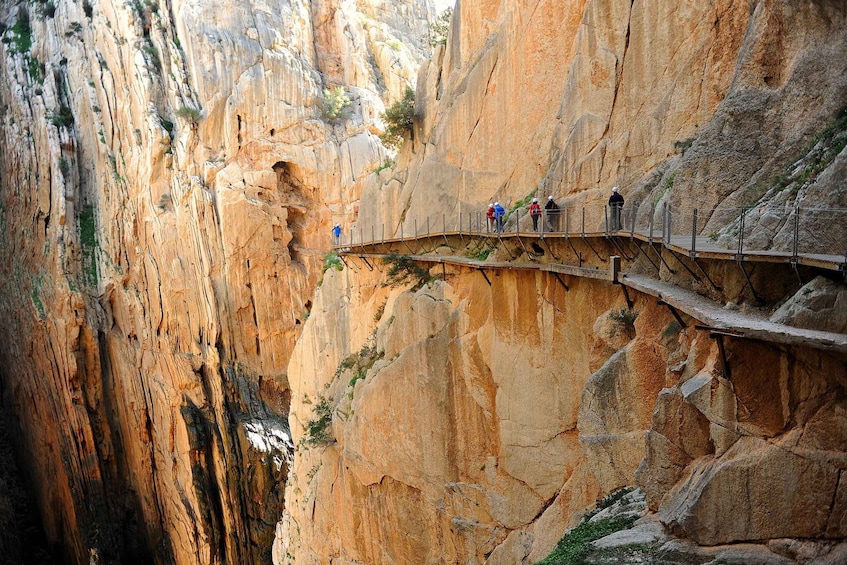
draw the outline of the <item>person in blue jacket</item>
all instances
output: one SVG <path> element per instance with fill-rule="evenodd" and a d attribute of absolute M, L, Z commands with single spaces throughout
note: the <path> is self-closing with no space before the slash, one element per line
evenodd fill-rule
<path fill-rule="evenodd" d="M 495 202 L 495 207 L 494 207 L 497 230 L 501 234 L 503 230 L 503 225 L 505 213 L 505 209 L 503 207 L 499 202 Z"/>
<path fill-rule="evenodd" d="M 334 245 L 340 245 L 341 241 L 341 229 L 340 224 L 334 224 L 336 225 L 332 228 L 333 242 Z"/>

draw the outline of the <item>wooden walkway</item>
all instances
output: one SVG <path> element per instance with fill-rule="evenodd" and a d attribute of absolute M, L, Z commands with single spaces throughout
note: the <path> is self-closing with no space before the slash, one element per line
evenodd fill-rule
<path fill-rule="evenodd" d="M 667 241 L 638 232 L 594 233 L 576 234 L 554 233 L 537 234 L 533 233 L 476 233 L 455 231 L 435 233 L 414 237 L 343 243 L 332 247 L 342 256 L 349 255 L 368 261 L 385 259 L 390 255 L 384 251 L 387 247 L 406 246 L 409 258 L 417 262 L 457 266 L 481 271 L 489 283 L 485 270 L 531 270 L 563 275 L 594 279 L 620 285 L 654 297 L 671 308 L 675 316 L 682 313 L 699 322 L 699 326 L 710 331 L 712 335 L 753 339 L 786 345 L 798 345 L 847 354 L 847 334 L 808 330 L 771 322 L 762 316 L 727 309 L 722 305 L 693 292 L 648 276 L 621 272 L 619 257 L 611 257 L 606 268 L 579 266 L 556 263 L 537 263 L 502 261 L 497 262 L 450 255 L 416 254 L 412 250 L 422 248 L 424 243 L 435 246 L 440 240 L 448 245 L 451 239 L 468 240 L 484 238 L 494 243 L 503 240 L 544 240 L 631 238 L 661 246 L 690 257 L 732 261 L 751 261 L 798 264 L 845 272 L 844 256 L 801 254 L 797 256 L 782 252 L 745 252 L 741 257 L 736 251 L 720 248 L 706 238 L 696 238 L 692 251 L 691 238 L 673 236 Z"/>
<path fill-rule="evenodd" d="M 612 232 L 578 232 L 574 233 L 554 232 L 543 233 L 514 231 L 501 233 L 464 231 L 442 231 L 405 237 L 378 239 L 374 237 L 367 239 L 351 237 L 352 241 L 343 241 L 332 248 L 354 254 L 371 252 L 378 246 L 401 244 L 409 245 L 442 240 L 446 241 L 450 238 L 471 239 L 538 241 L 545 240 L 585 240 L 592 241 L 612 239 L 629 239 L 662 246 L 677 253 L 693 258 L 697 258 L 743 262 L 757 262 L 802 265 L 847 273 L 847 255 L 836 255 L 800 252 L 796 254 L 786 251 L 745 249 L 741 252 L 716 245 L 710 238 L 703 236 L 672 235 L 667 239 L 638 230 L 622 231 Z"/>

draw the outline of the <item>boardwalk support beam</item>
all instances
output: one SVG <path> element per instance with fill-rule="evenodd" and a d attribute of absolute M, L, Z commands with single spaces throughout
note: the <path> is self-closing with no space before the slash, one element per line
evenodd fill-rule
<path fill-rule="evenodd" d="M 692 260 L 702 274 L 711 285 L 716 291 L 722 291 L 722 287 L 716 284 L 700 264 L 697 259 L 692 257 Z"/>
<path fill-rule="evenodd" d="M 484 270 L 480 268 L 479 271 L 482 275 L 490 287 L 492 284 L 490 280 L 487 276 Z"/>
<path fill-rule="evenodd" d="M 620 284 L 622 285 L 620 285 L 623 291 L 627 306 L 629 310 L 632 310 L 634 304 L 629 294 L 628 289 L 626 285 Z"/>
<path fill-rule="evenodd" d="M 562 279 L 558 273 L 553 272 L 553 273 L 555 277 L 565 290 L 565 291 L 569 291 L 569 287 L 567 285 Z"/>
<path fill-rule="evenodd" d="M 749 286 L 754 298 L 758 303 L 762 303 L 763 301 L 762 299 L 756 291 L 750 278 L 749 274 L 744 266 L 743 261 L 739 260 L 737 263 L 743 274 L 746 280 L 748 286 Z"/>
<path fill-rule="evenodd" d="M 666 306 L 669 310 L 673 316 L 683 329 L 687 327 L 685 322 L 682 318 L 677 310 L 672 305 L 660 299 L 656 302 L 660 305 Z"/>
<path fill-rule="evenodd" d="M 695 329 L 706 331 L 708 331 L 711 338 L 715 340 L 718 346 L 724 377 L 731 380 L 731 370 L 727 359 L 725 346 L 723 337 L 741 338 L 746 337 L 729 331 L 728 331 L 701 325 L 695 325 Z"/>

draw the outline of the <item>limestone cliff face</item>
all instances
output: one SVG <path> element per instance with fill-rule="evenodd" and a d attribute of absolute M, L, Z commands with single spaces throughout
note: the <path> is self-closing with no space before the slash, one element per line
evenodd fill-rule
<path fill-rule="evenodd" d="M 385 224 L 387 233 L 410 232 L 416 220 L 423 226 L 428 216 L 440 227 L 442 212 L 454 224 L 459 213 L 478 212 L 490 199 L 512 204 L 530 194 L 555 195 L 561 206 L 589 206 L 589 226 L 601 225 L 597 204 L 604 202 L 612 185 L 619 185 L 631 203 L 640 202 L 642 217 L 667 201 L 687 212 L 698 206 L 707 233 L 731 222 L 739 207 L 774 198 L 789 199 L 789 204 L 842 206 L 837 180 L 823 175 L 785 191 L 780 179 L 795 172 L 797 157 L 817 133 L 828 127 L 845 104 L 845 6 L 838 1 L 818 0 L 800 6 L 771 0 L 725 1 L 679 6 L 674 2 L 541 1 L 459 2 L 447 47 L 421 70 L 417 100 L 420 120 L 393 176 L 366 190 L 360 220 L 364 227 Z"/>
<path fill-rule="evenodd" d="M 381 275 L 356 267 L 329 273 L 316 296 L 315 306 L 291 362 L 292 410 L 290 419 L 297 443 L 294 476 L 288 488 L 289 516 L 282 524 L 276 558 L 278 562 L 323 563 L 335 558 L 365 563 L 478 562 L 513 562 L 513 554 L 531 552 L 533 531 L 544 538 L 548 523 L 557 525 L 595 498 L 602 487 L 583 454 L 579 438 L 579 394 L 591 374 L 608 356 L 605 340 L 615 341 L 603 328 L 594 338 L 584 339 L 610 306 L 623 299 L 613 287 L 576 281 L 567 293 L 554 277 L 501 274 L 490 287 L 479 273 L 457 273 L 416 291 L 381 286 Z M 330 403 L 333 415 L 327 441 L 315 442 L 314 426 L 321 401 Z M 639 434 L 649 425 L 651 399 L 615 432 Z M 603 461 L 602 466 L 623 479 L 633 474 L 641 448 L 631 457 Z M 658 364 L 648 379 L 656 393 L 665 381 Z"/>
<path fill-rule="evenodd" d="M 458 271 L 420 290 L 385 289 L 385 275 L 351 259 L 345 271 L 327 275 L 290 366 L 296 479 L 287 484 L 287 515 L 278 529 L 276 563 L 531 563 L 546 555 L 560 535 L 596 497 L 624 484 L 641 484 L 652 509 L 671 532 L 705 545 L 788 538 L 840 539 L 845 536 L 843 495 L 845 360 L 842 356 L 806 349 L 734 341 L 723 354 L 708 332 L 682 327 L 652 297 L 636 297 L 632 327 L 619 314 L 623 299 L 612 285 L 568 279 L 569 292 L 543 275 L 500 273 L 489 286 L 478 273 Z M 417 122 L 393 169 L 363 187 L 357 229 L 407 235 L 428 221 L 454 228 L 458 214 L 477 213 L 491 199 L 511 204 L 531 193 L 556 195 L 562 205 L 598 207 L 616 184 L 646 217 L 666 202 L 688 214 L 696 206 L 706 218 L 697 229 L 720 238 L 742 205 L 843 206 L 844 145 L 836 145 L 830 161 L 809 166 L 807 149 L 847 105 L 847 8 L 840 2 L 821 0 L 802 4 L 768 1 L 692 3 L 583 1 L 555 2 L 458 2 L 448 43 L 422 70 L 417 86 Z M 832 311 L 844 286 L 809 307 L 793 303 L 778 315 L 804 325 L 815 312 Z M 745 281 L 716 266 L 725 301 L 744 293 Z M 788 228 L 777 220 L 755 236 L 776 242 Z M 769 292 L 789 294 L 786 278 L 771 277 Z M 601 214 L 589 212 L 588 222 L 599 227 Z M 798 490 L 784 489 L 783 470 Z M 663 267 L 659 277 L 679 280 Z"/>
<path fill-rule="evenodd" d="M 279 517 L 291 443 L 286 420 L 289 398 L 286 368 L 318 279 L 330 220 L 345 220 L 360 183 L 385 157 L 372 131 L 383 102 L 414 77 L 431 8 L 428 2 L 335 1 L 211 2 L 196 0 L 123 2 L 87 1 L 5 2 L 0 9 L 4 40 L 0 53 L 1 257 L 0 311 L 5 322 L 0 357 L 5 404 L 11 409 L 50 540 L 64 544 L 71 561 L 201 564 L 267 562 L 274 526 Z M 324 88 L 343 87 L 352 104 L 334 121 L 321 111 Z"/>

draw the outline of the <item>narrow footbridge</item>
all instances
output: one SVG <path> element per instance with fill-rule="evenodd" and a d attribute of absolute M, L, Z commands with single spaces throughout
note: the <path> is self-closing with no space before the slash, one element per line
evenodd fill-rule
<path fill-rule="evenodd" d="M 761 248 L 763 239 L 743 210 L 736 226 L 705 236 L 698 232 L 698 211 L 693 209 L 690 223 L 675 222 L 669 207 L 638 222 L 635 207 L 627 214 L 605 208 L 601 217 L 588 222 L 584 208 L 576 214 L 566 209 L 556 214 L 543 213 L 534 226 L 529 217 L 516 211 L 499 226 L 477 215 L 458 216 L 449 226 L 446 217 L 441 217 L 437 229 L 432 218 L 399 227 L 395 235 L 386 238 L 384 226 L 357 226 L 333 240 L 333 249 L 342 257 L 358 257 L 369 270 L 389 256 L 401 254 L 419 262 L 479 270 L 489 284 L 488 270 L 531 270 L 551 273 L 567 291 L 568 286 L 562 275 L 600 280 L 621 286 L 627 301 L 631 305 L 629 289 L 653 296 L 670 311 L 684 328 L 687 323 L 680 313 L 690 317 L 698 328 L 709 331 L 723 349 L 723 338 L 746 338 L 787 345 L 799 345 L 847 354 L 847 334 L 808 330 L 771 322 L 763 316 L 726 309 L 723 305 L 691 291 L 644 274 L 628 273 L 621 269 L 622 260 L 633 261 L 640 257 L 659 271 L 662 265 L 673 271 L 667 261 L 672 257 L 696 279 L 717 287 L 700 263 L 700 259 L 734 262 L 738 265 L 755 295 L 746 265 L 753 263 L 780 263 L 790 265 L 800 278 L 799 265 L 847 274 L 847 254 L 837 254 L 834 248 L 847 240 L 838 241 L 841 234 L 816 232 L 812 238 L 806 235 L 806 226 L 823 227 L 838 232 L 845 230 L 847 210 L 790 210 L 779 227 L 770 219 L 771 237 L 767 239 L 768 249 Z M 491 261 L 487 255 L 494 249 L 506 250 L 511 261 Z M 827 224 L 826 215 L 840 219 Z M 572 261 L 562 261 L 559 255 L 572 257 Z M 678 227 L 688 225 L 688 234 Z M 760 213 L 755 217 L 759 222 L 765 215 Z"/>

